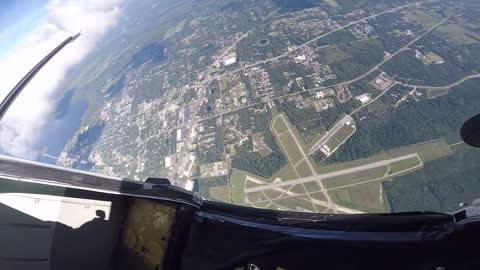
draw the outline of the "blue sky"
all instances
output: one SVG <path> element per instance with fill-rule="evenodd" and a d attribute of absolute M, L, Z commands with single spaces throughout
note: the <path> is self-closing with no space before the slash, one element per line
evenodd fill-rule
<path fill-rule="evenodd" d="M 40 136 L 50 116 L 54 111 L 58 89 L 64 79 L 68 70 L 82 61 L 110 31 L 114 29 L 122 13 L 122 0 L 0 0 L 0 72 L 2 76 L 0 80 L 0 100 L 4 97 L 33 66 L 43 57 L 67 37 L 81 30 L 83 34 L 74 43 L 70 44 L 49 62 L 26 87 L 24 92 L 29 94 L 20 95 L 0 123 L 0 151 L 12 156 L 28 159 L 36 159 L 40 153 L 39 144 Z"/>
<path fill-rule="evenodd" d="M 0 57 L 4 56 L 16 46 L 37 26 L 46 18 L 46 11 L 44 7 L 47 1 L 43 0 L 36 1 L 32 0 L 0 0 Z"/>

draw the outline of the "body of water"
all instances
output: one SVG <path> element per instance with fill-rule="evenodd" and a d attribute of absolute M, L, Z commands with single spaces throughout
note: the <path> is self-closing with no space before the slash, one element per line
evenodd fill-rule
<path fill-rule="evenodd" d="M 53 116 L 45 128 L 39 143 L 39 149 L 46 149 L 46 153 L 57 158 L 63 150 L 69 139 L 73 137 L 75 133 L 81 125 L 81 120 L 83 115 L 86 111 L 88 106 L 87 102 L 84 101 L 69 105 L 68 109 L 63 111 L 60 118 Z M 56 164 L 56 159 L 41 155 L 38 161 L 51 164 Z"/>

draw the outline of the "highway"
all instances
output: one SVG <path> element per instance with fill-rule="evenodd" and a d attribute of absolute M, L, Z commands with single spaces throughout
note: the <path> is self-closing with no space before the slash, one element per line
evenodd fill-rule
<path fill-rule="evenodd" d="M 386 93 L 393 87 L 399 83 L 397 82 L 395 82 L 395 83 L 391 85 L 376 97 L 372 100 L 365 104 L 357 108 L 349 114 L 352 115 L 353 115 L 365 107 L 371 104 L 381 97 Z"/>
<path fill-rule="evenodd" d="M 352 168 L 337 171 L 329 173 L 321 174 L 299 179 L 280 182 L 270 184 L 256 187 L 244 188 L 246 193 L 252 192 L 266 190 L 279 187 L 304 183 L 315 181 L 321 182 L 320 180 L 326 179 L 354 173 L 376 168 L 378 167 L 385 166 L 391 163 L 408 159 L 419 156 L 415 153 L 399 157 L 380 161 Z"/>
<path fill-rule="evenodd" d="M 300 94 L 307 91 L 312 91 L 322 89 L 335 87 L 343 85 L 348 85 L 354 83 L 363 79 L 377 70 L 386 63 L 401 52 L 406 50 L 412 45 L 429 33 L 450 19 L 455 16 L 453 16 L 445 19 L 433 26 L 424 33 L 418 36 L 412 40 L 407 44 L 401 48 L 384 59 L 365 73 L 353 79 L 330 85 L 318 87 L 307 89 L 293 93 L 291 93 L 269 99 L 271 101 L 283 98 Z M 200 122 L 223 115 L 223 114 L 237 111 L 260 104 L 265 103 L 264 101 L 254 103 L 250 104 L 225 112 L 218 114 L 197 121 Z M 274 57 L 242 68 L 225 74 L 216 76 L 217 78 L 227 75 L 261 64 L 267 61 L 278 59 L 280 57 Z M 414 5 L 410 4 L 408 5 L 402 6 L 382 13 L 376 14 L 358 21 L 349 24 L 353 25 L 357 23 L 377 16 L 383 14 L 409 6 Z M 316 38 L 324 37 L 334 32 L 338 31 L 338 29 L 331 32 L 325 34 Z M 428 1 L 421 1 L 413 4 L 415 4 L 423 3 Z M 294 51 L 289 52 L 285 53 L 287 55 Z M 305 45 L 305 44 L 298 46 L 300 47 Z M 367 103 L 371 104 L 372 102 Z M 280 55 L 283 57 L 284 55 Z"/>
<path fill-rule="evenodd" d="M 398 83 L 404 86 L 416 88 L 425 89 L 440 90 L 444 90 L 452 88 L 461 84 L 466 81 L 471 79 L 480 78 L 480 73 L 475 74 L 471 75 L 470 75 L 463 78 L 458 81 L 448 85 L 444 86 L 435 86 L 417 85 L 402 83 Z"/>
<path fill-rule="evenodd" d="M 450 18 L 448 18 L 434 26 L 423 34 L 417 37 L 402 48 L 400 49 L 389 57 L 385 59 L 365 73 L 356 78 L 338 83 L 334 84 L 311 88 L 279 96 L 269 99 L 269 102 L 287 97 L 301 94 L 304 92 L 330 88 L 342 85 L 348 85 L 364 78 L 372 73 L 387 62 L 392 59 L 393 56 L 405 50 L 409 46 L 416 42 L 425 35 L 432 31 L 440 25 Z M 340 29 L 336 29 L 315 38 L 314 40 L 317 40 L 350 26 L 366 20 L 410 6 L 419 4 L 430 1 L 422 1 L 414 3 L 401 6 L 376 14 L 370 16 L 354 22 L 352 22 L 344 26 Z M 227 75 L 230 75 L 243 70 L 271 61 L 276 60 L 289 54 L 300 48 L 309 44 L 313 41 L 312 40 L 304 44 L 300 45 L 293 51 L 287 52 L 283 55 L 257 62 L 255 63 L 230 72 L 206 79 L 207 83 L 213 79 L 217 79 Z M 265 103 L 265 101 L 259 101 L 227 111 L 225 111 L 195 121 L 195 123 L 203 122 L 215 118 L 223 116 L 224 114 L 231 113 Z M 185 128 L 185 123 L 176 127 L 176 129 Z M 169 132 L 168 130 L 163 133 Z M 371 104 L 372 102 L 367 103 Z"/>
<path fill-rule="evenodd" d="M 311 148 L 309 155 L 311 155 L 317 151 L 334 135 L 348 122 L 353 120 L 353 118 L 349 115 L 345 115 L 342 119 L 337 122 L 331 130 L 327 131 L 325 135 Z"/>
<path fill-rule="evenodd" d="M 210 65 L 210 69 L 214 64 L 215 62 L 220 61 L 221 61 L 223 57 L 224 57 L 234 49 L 240 41 L 249 36 L 260 24 L 257 24 L 238 38 L 236 40 L 233 44 L 226 49 L 225 49 L 223 53 L 222 53 L 217 57 L 216 58 L 212 65 Z M 279 11 L 279 9 L 276 10 L 269 14 L 264 18 L 262 18 L 262 22 L 263 22 L 268 19 Z M 211 68 L 208 72 L 210 73 Z"/>
<path fill-rule="evenodd" d="M 445 19 L 435 25 L 429 29 L 424 33 L 418 36 L 407 44 L 393 53 L 383 59 L 383 60 L 368 71 L 360 76 L 351 80 L 346 81 L 342 83 L 339 84 L 342 85 L 347 85 L 361 80 L 369 75 L 375 71 L 401 52 L 409 49 L 407 48 L 412 45 L 429 33 L 450 19 L 455 16 L 453 16 Z"/>
<path fill-rule="evenodd" d="M 311 44 L 322 38 L 342 30 L 353 25 L 360 23 L 379 16 L 412 6 L 423 3 L 429 1 L 420 1 L 418 2 L 412 3 L 400 6 L 375 14 L 363 18 L 356 21 L 351 22 L 312 39 L 304 43 L 297 46 L 292 50 L 284 53 L 275 57 L 256 62 L 253 64 L 251 64 L 230 72 L 216 76 L 218 80 L 218 78 L 236 73 L 242 71 L 246 69 L 277 60 L 283 57 L 287 56 L 293 52 L 297 51 L 302 48 Z"/>

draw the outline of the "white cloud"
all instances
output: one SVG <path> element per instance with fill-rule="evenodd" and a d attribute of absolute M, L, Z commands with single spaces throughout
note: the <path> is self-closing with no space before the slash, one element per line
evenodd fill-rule
<path fill-rule="evenodd" d="M 47 4 L 48 15 L 46 21 L 38 26 L 25 40 L 20 46 L 7 55 L 0 59 L 0 98 L 2 99 L 31 68 L 61 42 L 67 37 L 82 30 L 82 36 L 66 47 L 44 67 L 23 91 L 9 110 L 0 124 L 0 148 L 5 152 L 13 156 L 30 159 L 35 159 L 39 153 L 36 145 L 43 127 L 54 109 L 55 92 L 68 69 L 83 59 L 101 40 L 104 35 L 116 25 L 121 11 L 119 5 L 122 0 L 67 0 L 63 1 L 53 0 Z"/>

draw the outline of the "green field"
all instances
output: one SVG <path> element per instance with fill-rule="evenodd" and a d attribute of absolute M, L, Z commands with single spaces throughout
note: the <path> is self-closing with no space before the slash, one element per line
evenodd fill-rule
<path fill-rule="evenodd" d="M 314 193 L 310 193 L 309 196 L 314 199 L 322 201 L 327 201 L 327 200 L 323 192 L 316 192 Z"/>
<path fill-rule="evenodd" d="M 307 177 L 312 175 L 312 173 L 306 161 L 304 159 L 302 162 L 298 164 L 295 168 L 301 178 Z"/>
<path fill-rule="evenodd" d="M 298 179 L 298 177 L 293 166 L 289 163 L 286 163 L 288 164 L 284 166 L 273 175 L 269 178 L 268 178 L 266 182 L 272 182 L 276 179 L 278 178 L 282 180 L 280 181 L 286 181 L 291 180 Z"/>
<path fill-rule="evenodd" d="M 355 184 L 384 177 L 386 172 L 387 172 L 388 168 L 387 166 L 383 166 L 375 168 L 358 172 L 322 180 L 324 187 L 328 189 L 339 187 L 347 185 Z"/>
<path fill-rule="evenodd" d="M 325 207 L 317 204 L 315 204 L 315 208 L 316 208 L 318 213 L 324 213 L 329 209 Z"/>
<path fill-rule="evenodd" d="M 444 63 L 445 61 L 442 57 L 432 52 L 428 52 L 426 55 L 422 55 L 420 58 L 420 59 L 425 65 L 438 64 Z"/>
<path fill-rule="evenodd" d="M 328 148 L 330 152 L 331 153 L 340 146 L 341 143 L 333 137 L 329 138 L 325 144 Z"/>
<path fill-rule="evenodd" d="M 443 89 L 439 90 L 435 89 L 427 89 L 427 98 L 431 99 L 436 98 L 441 96 L 446 95 L 449 93 L 449 89 Z"/>
<path fill-rule="evenodd" d="M 292 133 L 287 133 L 285 134 L 284 134 L 279 137 L 282 144 L 283 148 L 286 152 L 290 160 L 293 164 L 296 164 L 302 160 L 303 158 L 302 154 L 295 141 L 291 134 Z"/>
<path fill-rule="evenodd" d="M 273 123 L 273 127 L 275 132 L 277 132 L 277 134 L 281 134 L 288 131 L 288 128 L 286 124 L 282 118 L 276 118 Z"/>
<path fill-rule="evenodd" d="M 286 121 L 282 121 L 286 126 L 290 128 L 290 130 L 297 139 L 304 152 L 307 153 L 316 142 L 318 140 L 313 140 L 311 143 L 307 144 L 300 132 L 295 126 L 290 123 L 288 116 L 284 113 L 282 113 L 274 112 L 273 114 L 274 120 L 277 115 L 283 115 L 285 120 Z M 319 133 L 318 138 L 319 140 L 324 135 Z M 277 117 L 277 120 L 274 122 L 280 122 Z M 279 130 L 279 134 L 281 134 Z"/>
<path fill-rule="evenodd" d="M 423 163 L 433 160 L 439 159 L 453 154 L 453 152 L 450 148 L 449 144 L 448 144 L 444 138 L 436 140 L 425 142 L 404 147 L 399 148 L 389 151 L 389 158 L 393 158 L 403 156 L 409 154 L 418 153 Z"/>
<path fill-rule="evenodd" d="M 260 184 L 256 183 L 255 182 L 246 180 L 245 188 L 246 186 L 246 188 L 250 188 L 260 186 Z"/>
<path fill-rule="evenodd" d="M 422 10 L 416 9 L 418 10 L 413 10 L 408 12 L 406 16 L 409 22 L 410 22 L 421 25 L 424 29 L 428 29 L 432 27 L 438 23 L 442 20 L 442 18 L 439 14 L 432 10 Z"/>
<path fill-rule="evenodd" d="M 435 160 L 452 154 L 453 153 L 448 143 L 443 139 L 439 139 L 435 140 L 393 149 L 389 151 L 384 151 L 377 153 L 370 157 L 341 163 L 337 163 L 325 166 L 316 165 L 315 168 L 317 173 L 322 174 L 355 167 L 393 158 L 404 156 L 410 154 L 418 153 L 423 163 L 428 161 Z"/>
<path fill-rule="evenodd" d="M 384 183 L 385 188 L 394 211 L 396 212 L 413 211 L 425 211 L 448 212 L 458 211 L 460 209 L 459 202 L 463 202 L 470 203 L 479 197 L 480 183 L 478 175 L 478 164 L 480 164 L 480 151 L 477 149 L 464 144 L 459 144 L 455 149 L 455 153 L 447 157 L 426 163 L 423 169 L 419 170 L 408 176 L 395 177 L 393 181 Z"/>
<path fill-rule="evenodd" d="M 459 24 L 446 24 L 438 27 L 438 31 L 446 35 L 447 38 L 451 41 L 458 45 L 468 45 L 472 44 L 479 43 L 480 37 L 480 35 L 477 34 L 467 29 L 461 25 Z"/>
<path fill-rule="evenodd" d="M 248 176 L 246 180 L 247 182 L 245 184 L 245 188 L 248 188 L 257 187 L 261 185 L 253 181 L 249 181 Z"/>
<path fill-rule="evenodd" d="M 313 181 L 309 182 L 304 183 L 304 185 L 306 189 L 309 193 L 312 192 L 320 191 L 321 189 L 318 183 Z"/>
<path fill-rule="evenodd" d="M 421 165 L 421 161 L 417 158 L 419 157 L 414 157 L 412 158 L 392 163 L 389 164 L 390 169 L 389 172 L 390 175 L 400 173 L 398 172 L 403 172 L 418 166 Z"/>
<path fill-rule="evenodd" d="M 325 3 L 333 7 L 339 7 L 338 3 L 334 0 L 324 0 Z"/>
<path fill-rule="evenodd" d="M 274 119 L 272 123 L 274 130 L 272 131 L 275 136 L 276 141 L 282 150 L 283 155 L 287 158 L 287 151 L 288 153 L 288 158 L 292 161 L 289 162 L 267 180 L 272 183 L 275 179 L 279 178 L 283 181 L 298 179 L 299 177 L 293 165 L 296 164 L 303 159 L 303 157 L 294 140 L 291 133 L 286 131 L 288 131 L 288 126 L 295 133 L 294 128 L 286 121 L 283 120 L 289 118 L 283 114 L 276 113 L 274 113 Z M 276 117 L 280 115 L 284 115 L 285 118 Z M 302 138 L 297 136 L 301 142 L 303 142 Z M 284 132 L 287 132 L 280 136 L 278 136 Z"/>
<path fill-rule="evenodd" d="M 355 129 L 350 126 L 346 125 L 345 125 L 336 132 L 333 137 L 339 141 L 339 142 L 343 142 L 349 138 L 355 131 Z"/>
<path fill-rule="evenodd" d="M 289 191 L 299 195 L 302 194 L 306 194 L 306 191 L 303 185 L 304 184 L 298 184 L 294 185 L 291 189 L 290 187 Z"/>
<path fill-rule="evenodd" d="M 339 48 L 339 46 L 332 46 L 334 47 L 329 47 L 323 48 L 319 50 L 319 53 L 324 60 L 326 64 L 331 64 L 336 63 L 350 59 L 354 56 L 346 52 Z"/>
<path fill-rule="evenodd" d="M 355 78 L 364 74 L 374 67 L 377 64 L 382 61 L 384 54 L 384 45 L 379 39 L 370 39 L 362 41 L 339 45 L 335 47 L 327 48 L 327 51 L 318 50 L 319 58 L 326 63 L 329 64 L 332 70 L 340 80 L 346 80 Z"/>
<path fill-rule="evenodd" d="M 270 198 L 270 200 L 279 198 L 280 196 L 284 194 L 285 193 L 275 190 L 272 189 L 268 189 L 263 191 L 265 195 L 266 195 L 269 200 Z M 289 189 L 284 189 L 287 190 Z"/>
<path fill-rule="evenodd" d="M 388 158 L 388 153 L 386 152 L 381 152 L 367 158 L 359 159 L 347 162 L 337 163 L 325 166 L 322 166 L 315 163 L 316 164 L 315 168 L 316 172 L 320 174 L 333 172 L 336 171 L 351 168 L 368 164 L 375 162 L 384 160 Z"/>
<path fill-rule="evenodd" d="M 233 204 L 247 206 L 251 206 L 251 204 L 245 202 L 246 195 L 244 190 L 245 186 L 246 175 L 236 171 L 237 170 L 232 170 L 232 172 L 230 176 L 230 181 L 231 199 Z"/>
<path fill-rule="evenodd" d="M 334 202 L 335 203 L 342 206 L 370 213 L 382 213 L 389 212 L 387 200 L 386 196 L 383 192 L 382 188 L 382 184 L 379 182 L 375 182 L 367 184 L 356 186 L 329 191 L 329 194 Z"/>
<path fill-rule="evenodd" d="M 271 203 L 267 201 L 263 201 L 265 202 L 260 202 L 252 203 L 253 206 L 259 208 L 264 208 L 269 207 L 267 206 Z"/>
<path fill-rule="evenodd" d="M 261 191 L 256 191 L 258 192 L 251 192 L 246 194 L 247 198 L 249 202 L 254 203 L 260 201 L 265 201 L 269 199 L 264 195 L 265 194 Z"/>
<path fill-rule="evenodd" d="M 218 186 L 209 188 L 209 197 L 213 199 L 216 199 L 223 202 L 230 203 L 231 203 L 231 195 L 230 188 L 227 184 L 227 186 Z"/>

